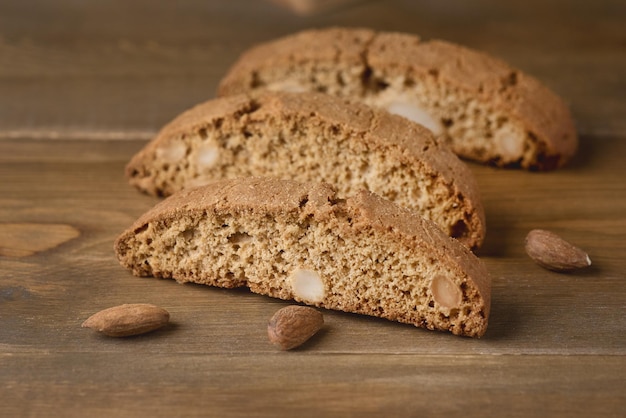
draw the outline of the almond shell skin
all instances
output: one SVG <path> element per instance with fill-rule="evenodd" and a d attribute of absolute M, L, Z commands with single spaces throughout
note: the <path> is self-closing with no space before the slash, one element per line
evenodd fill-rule
<path fill-rule="evenodd" d="M 283 350 L 290 350 L 303 344 L 320 330 L 324 323 L 323 315 L 317 310 L 311 307 L 295 305 L 290 305 L 277 311 L 270 320 L 268 326 L 268 335 L 270 342 Z"/>
<path fill-rule="evenodd" d="M 143 334 L 161 328 L 169 322 L 170 315 L 167 310 L 151 304 L 124 304 L 100 311 L 96 313 L 83 322 L 82 327 L 89 328 L 108 336 L 115 337 L 123 337 Z"/>
<path fill-rule="evenodd" d="M 591 265 L 591 260 L 585 251 L 569 243 L 553 232 L 539 229 L 536 229 L 529 232 L 526 238 L 525 249 L 530 258 L 534 260 L 539 265 L 547 269 L 558 272 L 569 272 L 587 267 Z"/>

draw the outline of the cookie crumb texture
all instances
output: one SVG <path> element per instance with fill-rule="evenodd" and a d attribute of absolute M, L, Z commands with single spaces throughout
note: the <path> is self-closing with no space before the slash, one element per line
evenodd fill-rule
<path fill-rule="evenodd" d="M 536 79 L 487 54 L 440 40 L 423 41 L 417 36 L 400 33 L 380 32 L 364 29 L 331 28 L 305 31 L 256 46 L 244 53 L 221 81 L 218 93 L 222 96 L 257 90 L 316 91 L 353 99 L 388 110 L 422 124 L 443 138 L 459 156 L 476 161 L 502 167 L 519 167 L 531 170 L 547 170 L 559 167 L 566 163 L 576 151 L 578 140 L 571 114 L 565 102 Z"/>
<path fill-rule="evenodd" d="M 438 142 L 429 131 L 400 117 L 343 99 L 317 93 L 302 93 L 266 92 L 255 97 L 242 95 L 208 101 L 182 114 L 165 127 L 154 140 L 132 158 L 125 170 L 130 183 L 141 190 L 151 194 L 166 196 L 183 189 L 199 186 L 216 180 L 251 176 L 285 178 L 300 181 L 322 181 L 335 185 L 342 196 L 352 195 L 362 189 L 367 189 L 402 206 L 418 210 L 425 217 L 435 222 L 449 235 L 458 239 L 471 248 L 478 248 L 484 239 L 485 231 L 484 211 L 472 172 L 448 147 Z"/>
<path fill-rule="evenodd" d="M 267 179 L 248 178 L 222 181 L 203 187 L 178 193 L 160 203 L 144 215 L 116 241 L 116 252 L 121 264 L 138 276 L 152 276 L 227 288 L 246 286 L 256 293 L 330 309 L 380 317 L 429 329 L 447 331 L 457 335 L 480 337 L 486 331 L 490 305 L 490 280 L 482 262 L 459 242 L 446 236 L 437 226 L 411 212 L 366 191 L 346 199 L 339 199 L 329 185 Z"/>

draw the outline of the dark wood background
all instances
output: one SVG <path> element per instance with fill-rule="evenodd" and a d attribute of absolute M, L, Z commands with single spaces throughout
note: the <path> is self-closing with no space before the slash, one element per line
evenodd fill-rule
<path fill-rule="evenodd" d="M 623 416 L 626 404 L 626 3 L 622 1 L 578 1 L 550 0 L 519 2 L 479 1 L 332 1 L 325 9 L 303 14 L 269 1 L 147 1 L 8 0 L 0 3 L 0 416 L 515 416 Z M 359 26 L 416 33 L 425 38 L 442 38 L 489 52 L 536 76 L 569 102 L 580 132 L 581 148 L 573 163 L 559 171 L 538 174 L 470 165 L 478 180 L 487 213 L 488 237 L 480 253 L 493 277 L 493 305 L 489 331 L 481 340 L 467 339 L 361 316 L 325 311 L 325 329 L 299 350 L 285 353 L 268 344 L 266 322 L 285 303 L 239 290 L 223 290 L 159 280 L 134 278 L 117 264 L 111 246 L 116 236 L 157 200 L 131 190 L 123 176 L 124 163 L 166 122 L 190 106 L 213 97 L 220 78 L 241 52 L 255 43 L 306 28 L 334 25 Z M 156 333 L 125 339 L 104 338 L 80 327 L 81 322 L 99 309 L 134 302 L 154 303 L 171 311 L 172 324 Z M 588 271 L 567 275 L 549 272 L 533 264 L 523 251 L 525 233 L 534 228 L 549 228 L 589 252 L 594 264 Z"/>

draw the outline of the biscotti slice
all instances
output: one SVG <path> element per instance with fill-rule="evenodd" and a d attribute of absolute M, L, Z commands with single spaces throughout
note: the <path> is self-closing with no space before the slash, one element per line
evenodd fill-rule
<path fill-rule="evenodd" d="M 472 173 L 466 165 L 444 145 L 438 143 L 429 131 L 403 118 L 337 97 L 316 93 L 294 93 L 266 92 L 257 97 L 239 96 L 211 100 L 184 113 L 169 124 L 128 163 L 127 173 L 130 183 L 151 194 L 164 195 L 219 179 L 252 176 L 285 178 L 300 181 L 323 181 L 335 185 L 341 195 L 348 195 L 365 188 L 403 206 L 417 209 L 427 218 L 438 224 L 444 231 L 472 248 L 480 247 L 485 233 L 484 212 Z"/>
<path fill-rule="evenodd" d="M 331 28 L 305 31 L 256 46 L 243 53 L 220 83 L 218 94 L 222 96 L 260 89 L 298 91 L 318 91 L 355 99 L 406 117 L 424 125 L 445 139 L 460 157 L 503 167 L 518 167 L 534 170 L 547 170 L 561 166 L 574 154 L 577 147 L 577 136 L 570 112 L 563 100 L 534 78 L 486 54 L 440 40 L 423 41 L 411 34 L 380 32 L 364 29 Z"/>
<path fill-rule="evenodd" d="M 481 337 L 486 330 L 490 306 L 490 279 L 481 261 L 463 245 L 443 233 L 435 224 L 368 191 L 362 191 L 351 197 L 340 200 L 331 186 L 321 183 L 307 183 L 265 178 L 246 178 L 219 181 L 202 187 L 182 191 L 164 200 L 142 216 L 116 240 L 115 249 L 120 263 L 138 276 L 152 276 L 227 288 L 248 286 L 252 292 L 330 309 L 375 316 L 430 329 L 449 331 L 458 335 Z"/>

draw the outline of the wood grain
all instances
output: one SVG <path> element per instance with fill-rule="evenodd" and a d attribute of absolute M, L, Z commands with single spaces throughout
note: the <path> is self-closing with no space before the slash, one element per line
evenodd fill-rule
<path fill-rule="evenodd" d="M 617 1 L 566 1 L 496 2 L 492 0 L 433 2 L 401 0 L 356 2 L 322 13 L 301 17 L 263 0 L 162 2 L 109 0 L 105 2 L 1 1 L 0 6 L 0 361 L 0 416 L 414 416 L 622 416 L 626 406 L 626 164 L 626 104 L 625 3 Z M 581 132 L 581 149 L 571 165 L 552 173 L 531 173 L 470 165 L 479 184 L 487 214 L 487 240 L 479 253 L 493 277 L 493 305 L 488 333 L 477 341 L 377 319 L 324 310 L 325 327 L 300 349 L 281 353 L 266 339 L 267 320 L 286 303 L 238 289 L 226 290 L 132 276 L 117 263 L 112 246 L 116 236 L 159 200 L 131 190 L 123 176 L 123 167 L 161 125 L 187 107 L 212 96 L 223 71 L 251 44 L 308 27 L 332 25 L 366 26 L 452 40 L 490 52 L 539 77 L 570 102 Z M 79 327 L 95 311 L 125 303 L 153 303 L 171 313 L 170 325 L 151 334 L 123 339 L 106 338 Z M 574 274 L 560 274 L 539 268 L 524 252 L 524 237 L 532 228 L 550 229 L 589 253 L 593 267 Z"/>
<path fill-rule="evenodd" d="M 240 53 L 255 43 L 281 36 L 305 28 L 337 25 L 360 26 L 414 33 L 426 38 L 441 38 L 491 53 L 532 74 L 552 88 L 570 103 L 582 134 L 618 135 L 626 132 L 626 102 L 622 99 L 626 94 L 626 58 L 623 31 L 626 3 L 619 1 L 528 1 L 522 7 L 500 5 L 492 0 L 481 0 L 470 3 L 460 0 L 447 1 L 443 4 L 403 0 L 357 2 L 330 13 L 295 18 L 289 11 L 265 1 L 215 1 L 189 0 L 183 5 L 167 2 L 109 0 L 95 5 L 64 0 L 51 5 L 44 0 L 33 0 L 27 3 L 14 0 L 0 3 L 0 93 L 0 138 L 17 138 L 25 134 L 43 138 L 73 136 L 76 129 L 87 137 L 102 138 L 107 133 L 138 132 L 142 139 L 184 109 L 215 96 L 218 81 Z"/>
<path fill-rule="evenodd" d="M 543 174 L 498 170 L 471 164 L 479 183 L 487 213 L 488 225 L 487 239 L 479 254 L 485 260 L 495 282 L 491 323 L 486 336 L 477 342 L 441 334 L 424 333 L 402 325 L 344 314 L 332 314 L 359 338 L 339 337 L 326 342 L 333 350 L 356 351 L 367 350 L 396 352 L 461 354 L 471 352 L 498 354 L 621 354 L 626 353 L 626 341 L 622 331 L 626 329 L 623 248 L 622 240 L 626 232 L 626 186 L 620 157 L 626 150 L 626 142 L 608 138 L 584 142 L 583 152 L 593 147 L 593 158 L 561 171 Z M 79 296 L 72 304 L 84 319 L 97 310 L 134 300 L 117 299 L 130 286 L 144 301 L 166 307 L 178 298 L 196 307 L 206 303 L 207 318 L 227 318 L 241 308 L 242 323 L 233 331 L 240 340 L 265 328 L 249 320 L 262 309 L 263 323 L 284 303 L 240 291 L 217 290 L 194 286 L 180 286 L 168 281 L 135 278 L 120 267 L 114 257 L 112 243 L 115 237 L 158 200 L 138 193 L 127 185 L 123 176 L 123 166 L 130 156 L 143 143 L 130 141 L 76 141 L 30 141 L 27 148 L 18 141 L 0 141 L 0 177 L 13 179 L 0 185 L 0 219 L 9 223 L 47 222 L 69 225 L 82 232 L 81 236 L 56 249 L 31 257 L 22 258 L 18 265 L 34 263 L 36 274 L 14 271 L 4 285 L 26 289 L 49 289 L 51 283 L 64 293 L 70 286 Z M 588 252 L 595 263 L 589 270 L 567 275 L 546 271 L 535 264 L 523 251 L 526 232 L 536 227 L 554 230 Z M 187 350 L 221 350 L 223 345 L 207 346 L 192 339 L 184 342 Z M 395 337 L 382 347 L 376 338 L 388 338 L 389 329 Z M 66 271 L 73 267 L 82 272 L 82 280 Z M 5 256 L 1 262 L 17 263 L 17 259 Z M 579 333 L 582 317 L 589 326 Z M 249 350 L 248 346 L 229 348 L 234 351 Z M 264 336 L 255 347 L 266 347 Z M 225 303 L 229 308 L 227 312 L 221 312 Z M 555 194 L 559 199 L 546 200 Z"/>
<path fill-rule="evenodd" d="M 104 417 L 113 414 L 120 417 L 151 416 L 249 416 L 252 410 L 255 417 L 298 416 L 310 417 L 383 416 L 479 416 L 504 414 L 511 417 L 546 416 L 591 416 L 616 417 L 626 404 L 621 389 L 626 368 L 625 363 L 615 356 L 591 358 L 587 356 L 545 356 L 545 363 L 538 364 L 534 357 L 502 356 L 485 358 L 473 355 L 455 357 L 436 355 L 431 356 L 371 354 L 353 356 L 299 352 L 263 356 L 239 354 L 224 356 L 184 353 L 164 354 L 140 352 L 150 349 L 150 341 L 144 338 L 140 341 L 118 341 L 120 345 L 135 346 L 134 352 L 119 356 L 115 347 L 97 357 L 83 353 L 32 353 L 0 357 L 0 366 L 12 372 L 4 378 L 14 396 L 31 402 L 0 404 L 0 412 L 5 416 L 85 416 Z M 16 370 L 34 376 L 29 383 L 23 380 Z M 593 376 L 589 376 L 589 368 L 594 368 Z M 333 364 L 333 371 L 323 366 Z"/>
<path fill-rule="evenodd" d="M 61 224 L 16 223 L 10 223 L 6 224 L 0 224 L 0 256 L 13 257 L 20 257 L 29 256 L 39 252 L 45 251 L 53 248 L 80 235 L 81 232 L 69 225 Z"/>
<path fill-rule="evenodd" d="M 359 0 L 269 0 L 274 4 L 282 6 L 293 12 L 294 14 L 302 16 L 313 15 L 317 13 L 328 12 L 339 8 L 348 4 L 355 2 Z"/>

